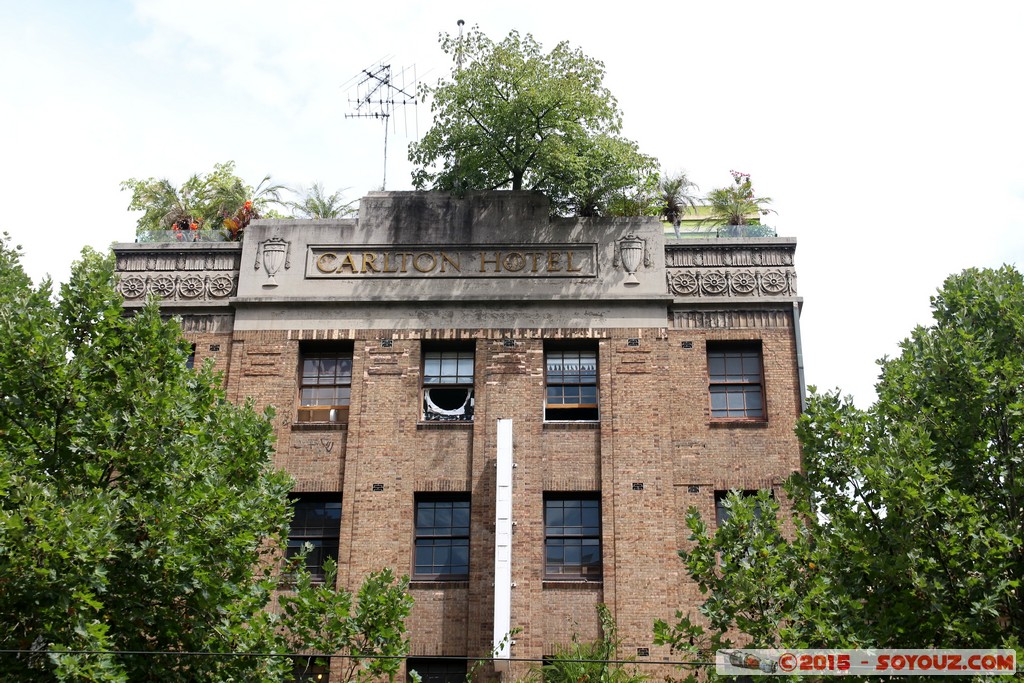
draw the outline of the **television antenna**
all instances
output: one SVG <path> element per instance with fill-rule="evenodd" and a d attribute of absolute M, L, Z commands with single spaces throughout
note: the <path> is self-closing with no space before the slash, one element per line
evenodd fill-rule
<path fill-rule="evenodd" d="M 365 68 L 344 85 L 355 84 L 350 88 L 348 100 L 354 111 L 344 114 L 345 118 L 368 118 L 384 122 L 384 166 L 382 190 L 386 188 L 387 148 L 389 127 L 395 127 L 395 122 L 392 118 L 397 108 L 401 108 L 404 113 L 406 106 L 417 106 L 415 90 L 417 80 L 415 66 L 399 68 L 395 74 L 390 63 L 384 63 L 388 57 L 373 65 Z M 403 116 L 403 125 L 408 136 L 408 119 Z"/>

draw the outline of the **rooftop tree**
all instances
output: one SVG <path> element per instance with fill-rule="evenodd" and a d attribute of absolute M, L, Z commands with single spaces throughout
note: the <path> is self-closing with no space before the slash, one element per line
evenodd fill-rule
<path fill-rule="evenodd" d="M 547 53 L 531 35 L 513 31 L 500 42 L 494 42 L 474 26 L 465 36 L 440 35 L 441 50 L 453 57 L 454 65 L 450 77 L 420 88 L 421 97 L 431 100 L 434 124 L 420 141 L 409 146 L 409 158 L 415 165 L 412 182 L 416 188 L 460 192 L 470 190 L 539 190 L 548 195 L 557 211 L 588 215 L 602 213 L 615 198 L 635 194 L 628 188 L 644 184 L 642 176 L 653 175 L 656 184 L 656 161 L 638 150 L 635 143 L 620 137 L 621 116 L 615 99 L 603 83 L 604 65 L 563 41 Z"/>

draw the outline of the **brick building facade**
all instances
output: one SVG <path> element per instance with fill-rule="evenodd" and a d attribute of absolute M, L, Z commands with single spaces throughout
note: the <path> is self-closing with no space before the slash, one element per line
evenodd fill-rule
<path fill-rule="evenodd" d="M 168 312 L 180 316 L 199 363 L 211 357 L 225 375 L 229 397 L 276 407 L 277 464 L 295 476 L 296 513 L 292 544 L 313 543 L 313 570 L 323 555 L 337 555 L 340 583 L 355 587 L 367 573 L 387 565 L 412 576 L 411 657 L 462 657 L 489 653 L 498 633 L 521 629 L 505 656 L 539 659 L 577 632 L 583 640 L 598 637 L 596 603 L 605 603 L 617 621 L 624 654 L 661 661 L 669 653 L 651 645 L 652 623 L 700 600 L 675 551 L 686 546 L 685 511 L 692 505 L 713 521 L 721 491 L 776 488 L 801 462 L 793 426 L 802 404 L 798 310 L 793 263 L 795 240 L 786 238 L 665 239 L 660 222 L 652 219 L 549 219 L 546 199 L 529 193 L 487 193 L 459 198 L 427 193 L 374 193 L 363 199 L 358 220 L 254 222 L 241 243 L 118 244 L 119 288 L 132 308 L 154 292 Z M 420 670 L 458 671 L 463 662 L 419 659 Z M 507 667 L 514 678 L 528 665 L 514 661 Z"/>

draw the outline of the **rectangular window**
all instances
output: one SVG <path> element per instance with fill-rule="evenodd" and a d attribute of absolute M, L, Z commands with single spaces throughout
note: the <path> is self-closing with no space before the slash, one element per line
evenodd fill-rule
<path fill-rule="evenodd" d="M 352 348 L 338 349 L 325 349 L 321 347 L 303 348 L 301 360 L 301 368 L 298 422 L 345 423 L 347 419 L 351 393 L 352 371 Z"/>
<path fill-rule="evenodd" d="M 338 558 L 341 511 L 341 501 L 335 496 L 331 496 L 307 494 L 298 496 L 293 502 L 293 518 L 288 539 L 286 557 L 290 558 L 299 554 L 304 548 L 308 549 L 305 560 L 305 567 L 314 579 L 321 581 L 325 580 L 324 562 L 329 558 L 336 562 Z"/>
<path fill-rule="evenodd" d="M 730 491 L 726 490 L 715 490 L 715 507 L 716 525 L 720 528 L 730 518 L 731 514 L 730 506 L 727 500 Z M 744 490 L 736 492 L 743 498 L 756 497 L 759 492 L 755 490 Z M 760 507 L 755 509 L 755 516 L 760 517 L 761 513 Z"/>
<path fill-rule="evenodd" d="M 191 344 L 190 352 L 186 360 L 186 369 L 194 369 L 195 365 L 196 348 L 196 344 Z"/>
<path fill-rule="evenodd" d="M 425 657 L 427 658 L 408 658 L 407 663 L 407 672 L 415 671 L 419 674 L 422 683 L 465 683 L 467 674 L 467 660 Z M 407 673 L 407 681 L 412 682 L 412 677 Z"/>
<path fill-rule="evenodd" d="M 545 543 L 545 579 L 576 579 L 599 580 L 602 576 L 601 543 L 601 509 L 599 496 L 595 494 L 580 495 L 547 494 L 544 501 Z"/>
<path fill-rule="evenodd" d="M 744 418 L 763 419 L 765 415 L 762 386 L 762 356 L 760 343 L 724 344 L 709 342 L 707 352 L 711 409 L 711 416 L 715 419 L 740 419 Z"/>
<path fill-rule="evenodd" d="M 425 346 L 423 353 L 423 419 L 430 421 L 469 421 L 473 420 L 474 404 L 474 351 L 471 346 L 449 347 L 442 348 Z"/>
<path fill-rule="evenodd" d="M 433 580 L 467 580 L 469 573 L 469 548 L 470 502 L 468 495 L 451 495 L 417 494 L 415 504 L 414 578 Z"/>
<path fill-rule="evenodd" d="M 554 421 L 595 421 L 599 419 L 598 403 L 597 368 L 597 350 L 591 344 L 589 348 L 545 348 L 545 375 L 546 387 L 545 420 Z"/>

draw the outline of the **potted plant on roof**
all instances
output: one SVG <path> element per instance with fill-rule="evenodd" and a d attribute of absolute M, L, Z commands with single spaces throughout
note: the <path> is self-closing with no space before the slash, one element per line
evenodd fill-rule
<path fill-rule="evenodd" d="M 191 175 L 179 188 L 166 179 L 130 179 L 121 183 L 122 190 L 132 190 L 132 199 L 128 209 L 143 211 L 137 222 L 139 236 L 144 242 L 152 239 L 151 235 L 162 234 L 176 241 L 204 241 L 217 238 L 240 242 L 246 228 L 251 221 L 263 217 L 278 217 L 269 207 L 273 205 L 284 205 L 279 193 L 286 187 L 270 183 L 270 175 L 265 176 L 255 190 L 234 173 L 234 161 L 215 164 L 212 173 Z"/>
<path fill-rule="evenodd" d="M 707 196 L 709 216 L 704 222 L 723 227 L 719 229 L 719 236 L 771 236 L 774 232 L 767 226 L 761 226 L 760 217 L 775 211 L 766 207 L 772 201 L 770 197 L 757 197 L 753 191 L 750 174 L 730 170 L 734 182 L 732 186 L 711 190 Z"/>
<path fill-rule="evenodd" d="M 672 224 L 676 239 L 680 237 L 680 227 L 683 216 L 688 209 L 693 212 L 697 211 L 698 197 L 691 191 L 700 189 L 697 184 L 690 180 L 685 172 L 679 172 L 674 174 L 665 174 L 659 181 L 658 189 L 659 193 L 660 211 L 666 220 Z"/>

